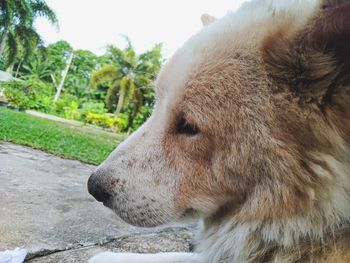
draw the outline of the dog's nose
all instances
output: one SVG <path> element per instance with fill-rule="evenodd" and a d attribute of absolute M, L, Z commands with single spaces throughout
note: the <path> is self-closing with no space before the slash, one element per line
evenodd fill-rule
<path fill-rule="evenodd" d="M 97 201 L 102 202 L 107 201 L 110 197 L 110 195 L 107 190 L 103 184 L 103 180 L 104 181 L 98 173 L 96 173 L 96 172 L 92 174 L 88 180 L 88 191 Z"/>

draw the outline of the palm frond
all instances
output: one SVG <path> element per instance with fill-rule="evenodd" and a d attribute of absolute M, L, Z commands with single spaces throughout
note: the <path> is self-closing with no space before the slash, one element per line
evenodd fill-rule
<path fill-rule="evenodd" d="M 13 37 L 5 43 L 17 43 L 15 50 L 9 51 L 14 45 L 6 47 L 7 53 L 11 54 L 7 61 L 14 61 L 14 54 L 17 54 L 19 49 L 23 49 L 23 55 L 26 59 L 32 54 L 37 45 L 42 44 L 42 40 L 34 28 L 34 20 L 38 17 L 46 17 L 52 24 L 57 25 L 57 17 L 51 8 L 46 4 L 44 0 L 0 0 L 0 31 L 2 39 L 6 39 L 9 33 Z M 0 52 L 2 52 L 4 48 L 1 48 Z"/>
<path fill-rule="evenodd" d="M 144 102 L 144 98 L 143 94 L 141 90 L 135 90 L 133 101 L 133 109 L 132 116 L 135 117 L 140 110 Z"/>
<path fill-rule="evenodd" d="M 15 8 L 14 12 L 15 16 L 14 19 L 19 21 L 16 23 L 15 24 L 19 23 L 23 25 L 32 25 L 34 20 L 32 9 L 31 9 L 29 1 L 23 0 L 18 0 L 14 1 Z"/>
<path fill-rule="evenodd" d="M 13 16 L 14 6 L 14 1 L 9 1 L 4 0 L 0 1 L 0 28 L 3 32 L 4 30 L 6 31 L 8 27 L 11 22 Z"/>
<path fill-rule="evenodd" d="M 120 75 L 120 71 L 117 67 L 111 66 L 105 66 L 100 69 L 93 72 L 91 77 L 90 80 L 89 86 L 92 88 L 96 89 L 98 86 L 99 85 L 106 82 L 112 82 L 119 78 L 121 74 Z"/>
<path fill-rule="evenodd" d="M 31 8 L 33 11 L 35 17 L 44 17 L 50 22 L 54 25 L 58 27 L 58 21 L 57 17 L 55 13 L 45 2 L 46 1 L 39 0 L 37 0 L 31 3 Z"/>
<path fill-rule="evenodd" d="M 35 30 L 34 28 L 27 26 L 21 25 L 19 25 L 14 28 L 14 33 L 16 37 L 17 41 L 18 44 L 22 46 L 23 52 L 23 56 L 25 60 L 29 58 L 33 53 L 35 49 L 38 45 L 42 44 L 42 40 L 40 36 Z"/>
<path fill-rule="evenodd" d="M 117 97 L 118 89 L 118 82 L 116 81 L 108 88 L 106 98 L 106 104 L 109 112 L 112 112 L 117 100 L 118 96 Z"/>
<path fill-rule="evenodd" d="M 120 36 L 125 40 L 127 44 L 125 50 L 129 50 L 134 48 L 133 47 L 130 39 L 127 35 L 121 34 Z"/>
<path fill-rule="evenodd" d="M 129 81 L 127 77 L 123 77 L 119 82 L 119 94 L 116 111 L 115 112 L 115 116 L 116 116 L 120 113 L 122 109 L 125 105 L 125 101 L 127 90 L 127 86 Z"/>
<path fill-rule="evenodd" d="M 15 59 L 18 52 L 18 46 L 15 35 L 14 36 L 13 32 L 8 32 L 6 42 L 7 57 L 6 62 L 7 66 L 11 65 Z"/>
<path fill-rule="evenodd" d="M 108 45 L 107 48 L 106 52 L 106 56 L 107 60 L 116 65 L 120 66 L 120 62 L 122 61 L 124 56 L 123 52 L 124 51 L 119 48 L 112 45 Z"/>
<path fill-rule="evenodd" d="M 136 88 L 134 81 L 130 78 L 128 78 L 126 90 L 123 103 L 123 107 L 126 107 L 129 102 L 134 96 Z"/>

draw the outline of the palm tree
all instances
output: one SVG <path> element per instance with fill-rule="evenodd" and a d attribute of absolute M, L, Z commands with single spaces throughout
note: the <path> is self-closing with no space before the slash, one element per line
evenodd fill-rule
<path fill-rule="evenodd" d="M 58 24 L 56 16 L 53 10 L 42 0 L 0 0 L 0 56 L 4 56 L 5 51 L 6 54 L 7 65 L 13 65 L 16 57 L 20 52 L 23 58 L 26 58 L 31 55 L 36 46 L 42 43 L 42 40 L 40 36 L 36 31 L 34 27 L 34 22 L 37 17 L 46 17 L 52 24 L 57 26 Z"/>
<path fill-rule="evenodd" d="M 115 102 L 115 98 L 118 98 L 115 113 L 116 117 L 124 107 L 128 104 L 130 100 L 134 95 L 136 91 L 136 87 L 133 75 L 123 72 L 123 70 L 115 66 L 106 65 L 93 73 L 90 82 L 90 87 L 96 88 L 100 84 L 108 82 L 110 83 L 108 91 L 107 99 L 107 103 L 110 110 Z"/>
<path fill-rule="evenodd" d="M 108 46 L 107 53 L 104 58 L 104 62 L 106 65 L 93 73 L 90 80 L 90 86 L 96 89 L 99 85 L 107 83 L 109 87 L 107 94 L 107 104 L 110 111 L 113 104 L 116 104 L 115 117 L 132 102 L 132 111 L 129 117 L 129 121 L 136 115 L 147 97 L 147 93 L 149 90 L 153 90 L 153 82 L 161 66 L 161 44 L 156 45 L 153 49 L 140 55 L 137 55 L 127 38 L 128 45 L 124 50 L 120 49 L 114 46 Z"/>

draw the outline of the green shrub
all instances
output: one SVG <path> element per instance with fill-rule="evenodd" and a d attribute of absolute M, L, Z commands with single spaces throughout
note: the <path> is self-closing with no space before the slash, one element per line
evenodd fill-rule
<path fill-rule="evenodd" d="M 71 103 L 63 108 L 64 110 L 64 118 L 72 120 L 81 120 L 81 114 L 78 108 L 78 102 L 74 101 L 71 102 Z"/>
<path fill-rule="evenodd" d="M 105 128 L 112 128 L 115 126 L 116 122 L 114 118 L 110 117 L 107 115 L 101 114 L 97 114 L 89 112 L 86 117 L 85 121 L 90 124 L 91 124 Z"/>
<path fill-rule="evenodd" d="M 51 96 L 52 92 L 52 86 L 48 85 L 41 81 L 37 80 L 29 79 L 30 80 L 12 81 L 1 83 L 1 84 L 4 89 L 4 93 L 8 101 L 10 106 L 17 107 L 21 109 L 33 109 L 43 111 L 49 111 L 52 104 L 49 102 L 53 100 Z"/>
<path fill-rule="evenodd" d="M 73 105 L 76 104 L 79 106 L 79 100 L 76 96 L 69 94 L 63 93 L 60 98 L 55 104 L 53 109 L 53 113 L 55 113 L 61 116 L 65 116 L 65 108 L 73 106 L 72 105 L 73 102 Z"/>
<path fill-rule="evenodd" d="M 81 110 L 80 108 L 81 117 L 82 119 L 86 119 L 88 113 L 101 114 L 105 114 L 107 111 L 106 107 L 105 109 L 105 104 L 103 103 L 89 102 L 85 102 L 87 103 L 83 103 Z"/>
<path fill-rule="evenodd" d="M 85 102 L 87 103 L 83 103 L 82 108 L 83 110 L 87 110 L 93 113 L 102 114 L 106 113 L 107 111 L 106 107 L 105 109 L 105 104 L 103 103 L 89 102 Z"/>
<path fill-rule="evenodd" d="M 120 132 L 125 131 L 125 130 L 128 126 L 128 114 L 123 113 L 119 113 L 115 121 L 116 128 L 116 132 Z"/>
<path fill-rule="evenodd" d="M 135 117 L 132 122 L 131 129 L 133 131 L 137 130 L 148 118 L 151 114 L 152 112 L 152 107 L 147 105 L 146 106 L 142 106 L 140 110 Z"/>
<path fill-rule="evenodd" d="M 46 96 L 42 94 L 39 94 L 37 103 L 36 104 L 32 109 L 36 109 L 35 110 L 47 113 L 49 113 L 51 112 L 54 105 L 53 102 L 53 97 L 51 96 Z"/>

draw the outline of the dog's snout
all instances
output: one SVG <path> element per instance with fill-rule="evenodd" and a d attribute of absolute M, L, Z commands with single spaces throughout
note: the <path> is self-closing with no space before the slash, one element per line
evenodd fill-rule
<path fill-rule="evenodd" d="M 93 173 L 90 177 L 88 181 L 88 191 L 97 201 L 102 202 L 107 201 L 110 197 L 110 195 L 107 190 L 105 185 L 103 183 L 104 181 L 98 173 Z"/>

